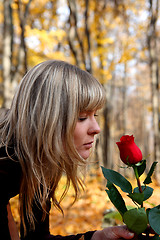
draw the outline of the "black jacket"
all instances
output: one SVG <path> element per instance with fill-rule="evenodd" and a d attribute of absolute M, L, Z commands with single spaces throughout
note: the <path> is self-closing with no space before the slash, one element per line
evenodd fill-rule
<path fill-rule="evenodd" d="M 12 147 L 8 148 L 9 155 L 12 156 L 13 160 L 7 157 L 7 155 L 4 147 L 0 148 L 0 239 L 5 240 L 11 240 L 8 227 L 7 209 L 7 205 L 10 199 L 18 194 L 19 194 L 22 174 L 20 163 L 14 153 L 14 151 Z M 42 209 L 38 205 L 37 203 L 33 205 L 33 211 L 35 215 L 36 219 L 35 226 L 35 230 L 34 232 L 29 230 L 29 225 L 27 225 L 27 234 L 24 238 L 22 223 L 21 226 L 21 239 L 26 240 L 43 240 L 47 239 L 54 240 L 77 240 L 79 239 L 90 240 L 90 239 L 95 231 L 86 232 L 88 233 L 74 235 L 64 236 L 57 235 L 57 236 L 50 235 L 49 228 L 49 220 L 50 202 L 49 200 L 47 205 L 48 207 L 47 211 L 48 213 L 44 221 L 40 220 L 42 219 Z"/>

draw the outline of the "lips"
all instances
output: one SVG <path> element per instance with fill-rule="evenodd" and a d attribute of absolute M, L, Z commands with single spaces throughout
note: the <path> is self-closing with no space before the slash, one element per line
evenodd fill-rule
<path fill-rule="evenodd" d="M 88 148 L 92 148 L 93 142 L 92 140 L 91 142 L 85 143 L 84 146 Z"/>

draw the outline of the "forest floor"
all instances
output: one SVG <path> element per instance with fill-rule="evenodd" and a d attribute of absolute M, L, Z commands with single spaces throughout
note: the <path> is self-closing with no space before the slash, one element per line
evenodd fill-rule
<path fill-rule="evenodd" d="M 72 187 L 65 198 L 62 202 L 62 207 L 64 211 L 64 216 L 54 207 L 51 208 L 50 217 L 50 232 L 55 235 L 59 234 L 62 235 L 66 235 L 80 233 L 84 232 L 98 229 L 102 229 L 102 222 L 104 214 L 108 209 L 113 209 L 113 206 L 108 197 L 105 191 L 106 182 L 101 172 L 97 172 L 86 178 L 86 185 L 85 190 L 74 204 L 72 205 L 74 193 Z M 160 204 L 160 186 L 157 185 L 155 181 L 148 186 L 154 188 L 153 194 L 147 202 L 145 202 L 145 207 L 151 207 Z M 11 206 L 13 214 L 19 228 L 19 211 L 18 196 L 14 197 L 16 198 L 11 199 Z M 65 185 L 65 178 L 62 178 L 62 181 L 60 183 L 58 192 L 57 196 L 58 198 L 64 189 Z M 134 206 L 133 202 L 127 196 L 127 194 L 120 192 L 124 198 L 126 205 Z M 136 184 L 133 180 L 129 180 L 133 185 Z M 121 223 L 117 220 L 116 224 Z"/>

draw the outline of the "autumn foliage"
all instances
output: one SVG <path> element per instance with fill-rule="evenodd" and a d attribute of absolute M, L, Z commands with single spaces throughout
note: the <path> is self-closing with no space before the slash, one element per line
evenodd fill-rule
<path fill-rule="evenodd" d="M 63 235 L 74 234 L 87 231 L 89 230 L 102 229 L 102 224 L 104 225 L 103 221 L 104 213 L 108 210 L 113 209 L 113 205 L 110 201 L 106 194 L 105 189 L 105 182 L 100 169 L 92 176 L 88 176 L 86 180 L 86 186 L 85 190 L 81 195 L 77 202 L 72 206 L 71 206 L 73 199 L 73 189 L 71 188 L 68 194 L 62 203 L 64 211 L 64 216 L 57 210 L 53 206 L 50 214 L 50 230 L 52 234 L 59 234 Z M 150 207 L 152 203 L 152 205 L 157 205 L 159 202 L 159 190 L 155 182 L 150 185 L 154 188 L 154 193 L 150 200 L 150 204 L 146 203 L 146 206 Z M 14 217 L 19 227 L 19 221 L 18 200 L 18 196 L 11 200 L 11 205 Z M 127 205 L 132 205 L 132 201 L 122 193 L 123 196 Z M 63 178 L 60 184 L 59 189 L 63 189 L 65 184 L 65 178 Z M 121 224 L 120 220 L 118 218 L 111 222 L 111 224 Z M 136 187 L 136 182 L 132 181 Z"/>

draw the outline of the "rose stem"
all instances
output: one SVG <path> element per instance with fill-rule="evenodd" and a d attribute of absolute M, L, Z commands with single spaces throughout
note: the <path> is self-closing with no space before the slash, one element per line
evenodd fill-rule
<path fill-rule="evenodd" d="M 136 166 L 133 167 L 135 175 L 137 181 L 138 189 L 139 187 L 139 192 L 142 193 L 143 192 L 140 182 L 138 171 Z M 142 208 L 143 206 L 143 202 L 141 206 Z"/>
<path fill-rule="evenodd" d="M 142 193 L 143 191 L 140 183 L 140 179 L 138 177 L 137 182 L 137 183 L 139 190 L 139 192 Z"/>

